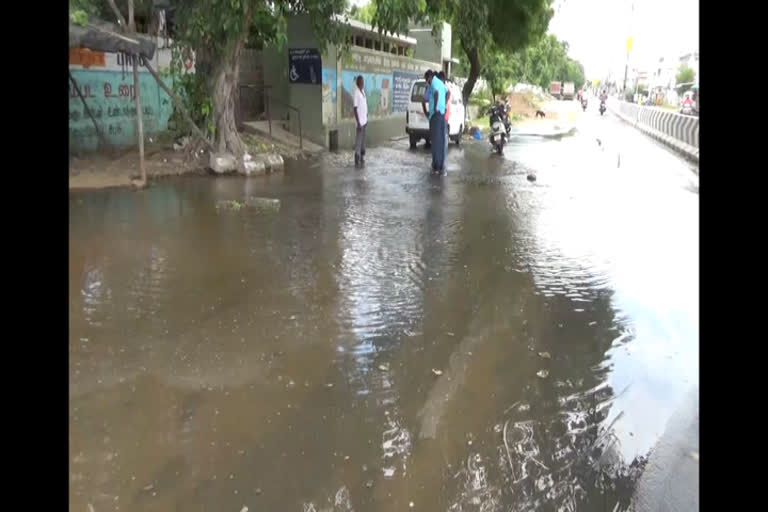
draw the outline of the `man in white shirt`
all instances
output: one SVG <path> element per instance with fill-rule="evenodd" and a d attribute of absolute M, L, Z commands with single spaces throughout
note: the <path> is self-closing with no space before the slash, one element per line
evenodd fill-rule
<path fill-rule="evenodd" d="M 356 123 L 355 158 L 355 167 L 362 167 L 364 163 L 365 147 L 365 135 L 367 123 L 367 101 L 364 89 L 364 81 L 362 75 L 356 76 L 356 85 L 354 93 L 354 111 Z"/>

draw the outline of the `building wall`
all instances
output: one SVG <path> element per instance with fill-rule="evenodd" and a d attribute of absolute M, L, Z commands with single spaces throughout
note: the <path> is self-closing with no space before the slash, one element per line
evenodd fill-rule
<path fill-rule="evenodd" d="M 409 29 L 408 36 L 418 40 L 414 50 L 414 58 L 435 63 L 441 63 L 443 51 L 441 42 L 432 35 L 431 28 L 425 28 L 418 27 Z M 436 69 L 442 69 L 439 64 Z"/>
<path fill-rule="evenodd" d="M 301 118 L 302 134 L 313 142 L 325 145 L 325 134 L 323 124 L 323 111 L 322 80 L 316 84 L 289 83 L 288 90 L 288 96 L 290 105 L 301 110 Z M 288 24 L 288 48 L 314 48 L 322 51 L 314 34 L 312 25 L 309 17 L 304 15 L 291 18 Z M 295 111 L 289 111 L 289 125 L 291 133 L 298 133 L 299 129 L 298 116 Z M 287 52 L 284 61 L 284 72 L 287 80 L 288 66 Z M 330 52 L 326 49 L 325 56 Z"/>
<path fill-rule="evenodd" d="M 125 63 L 122 55 L 79 49 L 70 49 L 69 69 L 96 120 L 109 143 L 115 147 L 129 147 L 136 144 L 136 118 L 134 81 L 131 61 Z M 172 101 L 146 69 L 140 65 L 139 76 L 144 135 L 148 137 L 166 130 L 173 108 Z M 97 150 L 99 143 L 95 128 L 71 82 L 69 82 L 69 143 L 71 152 L 87 152 Z M 168 68 L 171 59 L 170 48 L 157 49 L 151 66 L 158 71 Z M 189 72 L 194 72 L 194 60 L 190 60 Z M 165 82 L 170 86 L 170 78 Z"/>
<path fill-rule="evenodd" d="M 373 144 L 397 134 L 404 134 L 405 112 L 412 82 L 421 77 L 426 69 L 439 69 L 440 48 L 437 47 L 436 61 L 427 61 L 354 46 L 345 52 L 333 44 L 321 49 L 313 33 L 310 21 L 306 16 L 297 16 L 289 19 L 287 44 L 285 48 L 266 48 L 262 53 L 264 85 L 273 97 L 301 110 L 302 135 L 309 140 L 325 147 L 329 147 L 329 131 L 338 131 L 339 148 L 350 148 L 354 146 L 355 124 L 353 108 L 354 77 L 360 74 L 364 77 L 369 112 L 368 141 Z M 322 60 L 322 78 L 319 84 L 290 83 L 288 79 L 288 48 L 320 48 Z M 272 119 L 288 118 L 286 125 L 292 133 L 298 133 L 298 119 L 296 113 L 274 101 L 270 105 Z"/>
<path fill-rule="evenodd" d="M 393 55 L 355 47 L 349 55 L 339 58 L 337 62 L 336 109 L 336 124 L 326 123 L 326 130 L 338 130 L 339 148 L 353 148 L 356 123 L 353 108 L 354 78 L 358 75 L 363 75 L 369 116 L 367 134 L 368 142 L 374 144 L 399 134 L 405 134 L 405 115 L 410 97 L 410 91 L 413 81 L 423 77 L 424 71 L 436 68 L 438 64 L 407 57 Z"/>

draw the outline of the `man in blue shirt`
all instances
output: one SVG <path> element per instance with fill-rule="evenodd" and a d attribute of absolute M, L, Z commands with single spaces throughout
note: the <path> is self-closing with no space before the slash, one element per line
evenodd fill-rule
<path fill-rule="evenodd" d="M 429 69 L 425 74 L 425 79 L 428 85 L 427 92 L 427 98 L 429 102 L 429 111 L 424 113 L 429 116 L 430 130 L 430 140 L 432 148 L 432 170 L 435 172 L 444 172 L 445 146 L 445 120 L 446 98 L 446 88 L 443 82 Z"/>

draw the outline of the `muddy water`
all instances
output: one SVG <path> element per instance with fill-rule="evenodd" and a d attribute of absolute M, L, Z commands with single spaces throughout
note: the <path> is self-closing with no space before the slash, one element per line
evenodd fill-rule
<path fill-rule="evenodd" d="M 164 181 L 141 193 L 117 190 L 70 195 L 70 510 L 183 511 L 357 511 L 626 510 L 650 453 L 676 410 L 698 392 L 698 182 L 685 163 L 613 121 L 585 118 L 573 138 L 516 138 L 501 158 L 490 155 L 483 141 L 450 148 L 446 178 L 427 176 L 429 154 L 398 142 L 370 150 L 366 170 L 353 171 L 350 154 L 326 155 L 320 161 L 288 165 L 285 173 L 261 180 L 192 178 Z M 280 213 L 215 210 L 216 201 L 253 195 L 280 198 Z"/>

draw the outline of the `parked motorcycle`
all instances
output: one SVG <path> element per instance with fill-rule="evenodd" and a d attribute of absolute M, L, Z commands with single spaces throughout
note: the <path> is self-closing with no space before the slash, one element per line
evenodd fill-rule
<path fill-rule="evenodd" d="M 508 137 L 509 131 L 511 127 L 506 125 L 505 121 L 508 122 L 507 109 L 505 105 L 500 104 L 496 104 L 489 110 L 489 124 L 491 130 L 489 140 L 494 150 L 500 155 L 503 153 L 503 148 L 506 143 Z"/>

